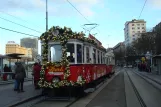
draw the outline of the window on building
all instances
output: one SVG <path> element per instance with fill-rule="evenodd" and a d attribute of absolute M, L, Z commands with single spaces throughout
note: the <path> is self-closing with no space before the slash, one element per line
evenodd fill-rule
<path fill-rule="evenodd" d="M 132 32 L 135 33 L 135 31 Z"/>
<path fill-rule="evenodd" d="M 78 44 L 77 45 L 77 63 L 82 63 L 82 46 Z"/>
<path fill-rule="evenodd" d="M 142 31 L 142 32 L 146 32 L 144 31 L 146 30 Z"/>
<path fill-rule="evenodd" d="M 140 29 L 140 27 L 137 28 Z"/>
<path fill-rule="evenodd" d="M 132 36 L 135 37 L 135 35 Z"/>
<path fill-rule="evenodd" d="M 136 28 L 132 27 L 133 30 Z"/>
<path fill-rule="evenodd" d="M 134 24 L 131 25 L 134 26 Z"/>
<path fill-rule="evenodd" d="M 140 26 L 140 24 L 136 24 L 139 26 Z"/>
<path fill-rule="evenodd" d="M 141 28 L 144 29 L 144 27 Z"/>
<path fill-rule="evenodd" d="M 89 51 L 89 47 L 86 47 L 86 62 L 89 63 L 90 61 L 90 56 Z"/>
<path fill-rule="evenodd" d="M 135 40 L 135 38 L 132 39 Z"/>
<path fill-rule="evenodd" d="M 143 23 L 142 25 L 144 25 Z"/>
<path fill-rule="evenodd" d="M 140 33 L 140 31 L 137 32 Z"/>
<path fill-rule="evenodd" d="M 74 63 L 75 61 L 75 55 L 74 48 L 74 44 L 67 44 L 67 58 L 69 62 Z"/>

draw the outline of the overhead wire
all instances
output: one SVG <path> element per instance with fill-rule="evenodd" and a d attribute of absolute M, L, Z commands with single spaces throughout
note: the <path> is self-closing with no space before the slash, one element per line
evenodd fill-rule
<path fill-rule="evenodd" d="M 40 37 L 38 36 L 37 36 L 25 33 L 13 30 L 7 28 L 1 27 L 0 28 L 1 29 L 13 32 L 21 34 L 30 36 L 35 37 Z"/>
<path fill-rule="evenodd" d="M 15 16 L 11 14 L 5 12 L 1 10 L 0 11 L 1 13 L 5 14 L 14 18 L 18 20 L 21 20 L 23 22 L 32 24 L 33 26 L 37 26 L 38 28 L 42 29 L 44 28 L 42 28 L 38 25 L 36 25 L 32 23 L 21 18 Z"/>
<path fill-rule="evenodd" d="M 31 30 L 39 33 L 43 33 L 41 32 L 36 30 L 23 25 L 17 23 L 4 18 L 0 17 L 0 19 L 2 19 L 9 22 L 20 26 Z"/>
<path fill-rule="evenodd" d="M 91 24 L 91 21 L 86 18 L 74 5 L 68 0 L 66 0 L 78 13 L 88 22 Z M 97 32 L 100 32 L 97 28 L 95 28 L 99 31 Z"/>
<path fill-rule="evenodd" d="M 146 4 L 147 0 L 145 0 L 144 4 L 142 8 L 139 16 L 138 18 L 139 20 L 141 16 L 143 11 Z"/>

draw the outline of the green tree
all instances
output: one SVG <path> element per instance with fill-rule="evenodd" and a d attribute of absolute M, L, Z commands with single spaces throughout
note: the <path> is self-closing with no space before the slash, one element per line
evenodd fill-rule
<path fill-rule="evenodd" d="M 135 50 L 137 55 L 143 55 L 148 51 L 153 51 L 151 52 L 156 53 L 156 34 L 153 32 L 146 32 L 148 33 L 144 33 L 141 35 L 140 36 L 137 40 L 133 42 L 133 46 Z"/>

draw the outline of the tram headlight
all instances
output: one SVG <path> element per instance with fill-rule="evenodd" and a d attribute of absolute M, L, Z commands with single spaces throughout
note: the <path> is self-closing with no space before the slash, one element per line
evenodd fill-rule
<path fill-rule="evenodd" d="M 58 77 L 53 77 L 52 81 L 53 83 L 57 83 L 60 82 L 60 78 Z"/>

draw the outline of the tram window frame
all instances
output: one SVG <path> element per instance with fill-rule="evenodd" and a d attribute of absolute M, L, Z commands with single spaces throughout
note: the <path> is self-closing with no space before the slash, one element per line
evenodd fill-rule
<path fill-rule="evenodd" d="M 76 59 L 75 51 L 75 47 L 74 43 L 67 43 L 66 45 L 67 49 L 67 53 L 68 55 L 69 52 L 70 55 L 69 56 L 67 55 L 67 59 L 68 59 L 69 63 L 75 63 L 75 57 Z M 68 47 L 68 45 L 72 45 L 74 46 L 69 46 L 70 47 L 72 51 L 70 51 L 68 52 L 69 48 Z M 71 62 L 69 59 L 71 55 L 72 60 Z M 73 47 L 73 48 L 72 49 L 72 47 Z M 73 58 L 72 59 L 72 57 L 73 57 Z"/>
<path fill-rule="evenodd" d="M 77 63 L 82 63 L 83 61 L 82 56 L 83 58 L 83 48 L 81 44 L 76 44 L 77 50 L 76 49 L 77 55 L 76 53 L 77 57 L 76 55 L 77 59 Z M 80 56 L 78 57 L 79 54 L 77 53 L 80 53 Z M 81 46 L 80 47 L 80 48 L 77 47 Z M 81 52 L 80 50 L 81 48 Z M 80 57 L 80 58 L 79 59 L 79 57 Z"/>

